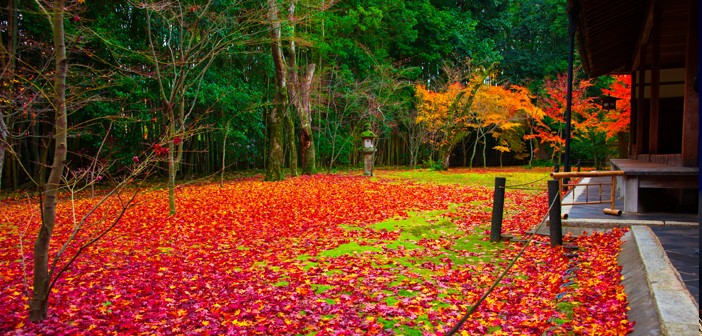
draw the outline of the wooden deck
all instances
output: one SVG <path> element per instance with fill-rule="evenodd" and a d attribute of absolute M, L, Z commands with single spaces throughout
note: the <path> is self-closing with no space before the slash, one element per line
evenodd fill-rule
<path fill-rule="evenodd" d="M 627 159 L 611 159 L 612 169 L 624 171 L 624 176 L 618 177 L 617 184 L 617 190 L 620 196 L 624 196 L 623 212 L 636 213 L 640 212 L 639 190 L 647 188 L 680 189 L 698 189 L 698 180 L 699 168 L 695 167 L 688 167 L 674 166 L 658 163 Z"/>
<path fill-rule="evenodd" d="M 583 204 L 563 206 L 561 212 L 568 215 L 566 222 L 574 222 L 570 225 L 578 225 L 575 223 L 590 222 L 597 223 L 606 222 L 610 223 L 614 226 L 626 226 L 631 225 L 633 221 L 648 222 L 654 221 L 659 222 L 676 222 L 695 223 L 699 220 L 697 214 L 681 213 L 664 213 L 660 212 L 644 213 L 634 213 L 624 211 L 621 216 L 614 216 L 603 213 L 603 209 L 611 207 L 609 203 L 601 204 Z M 586 178 L 582 181 L 594 186 L 587 189 L 590 195 L 586 195 L 584 187 L 576 187 L 575 194 L 570 193 L 563 198 L 564 202 L 571 202 L 575 200 L 579 202 L 585 202 L 586 198 L 592 200 L 599 198 L 599 185 L 602 185 L 602 192 L 607 199 L 610 194 L 609 177 L 594 177 L 590 178 Z M 618 209 L 622 209 L 624 205 L 624 199 L 619 195 L 614 206 Z"/>

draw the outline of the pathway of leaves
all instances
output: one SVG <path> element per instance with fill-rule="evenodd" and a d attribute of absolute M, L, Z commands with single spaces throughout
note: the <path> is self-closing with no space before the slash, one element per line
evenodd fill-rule
<path fill-rule="evenodd" d="M 21 334 L 128 334 L 139 333 L 176 334 L 441 334 L 450 329 L 491 283 L 521 247 L 519 243 L 492 244 L 487 241 L 492 191 L 464 186 L 403 183 L 352 176 L 317 176 L 270 183 L 251 178 L 224 185 L 187 186 L 178 191 L 178 215 L 168 218 L 167 197 L 163 191 L 146 192 L 114 231 L 80 257 L 53 291 L 48 320 L 38 325 L 28 322 L 20 243 L 21 236 L 27 265 L 31 266 L 31 243 L 38 225 L 36 206 L 29 207 L 22 201 L 4 201 L 0 217 L 0 331 Z M 616 261 L 621 231 L 609 234 L 584 237 L 574 241 L 585 251 L 576 258 L 565 258 L 563 251 L 533 243 L 509 275 L 466 324 L 465 333 L 523 334 L 564 333 L 622 334 L 632 329 L 626 318 L 626 298 L 619 283 L 620 274 Z M 509 190 L 505 231 L 522 236 L 546 213 L 546 197 Z M 61 218 L 52 247 L 54 252 L 72 229 L 69 202 L 63 202 L 59 211 Z M 97 213 L 88 230 L 96 230 L 117 211 L 108 207 Z M 90 199 L 76 202 L 79 215 L 91 206 Z"/>

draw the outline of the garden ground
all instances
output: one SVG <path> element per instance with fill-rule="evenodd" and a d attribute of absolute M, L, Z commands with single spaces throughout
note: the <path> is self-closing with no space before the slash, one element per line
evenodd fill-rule
<path fill-rule="evenodd" d="M 100 241 L 85 250 L 52 289 L 48 320 L 34 325 L 27 320 L 27 301 L 31 280 L 32 241 L 39 224 L 38 206 L 21 197 L 2 201 L 0 224 L 0 332 L 20 334 L 115 333 L 200 334 L 249 333 L 272 334 L 443 334 L 453 327 L 471 305 L 475 304 L 516 256 L 520 258 L 461 329 L 464 334 L 527 334 L 622 334 L 631 330 L 634 324 L 626 319 L 627 304 L 617 260 L 623 229 L 564 240 L 579 247 L 576 257 L 545 244 L 547 237 L 534 236 L 532 242 L 488 242 L 494 176 L 506 176 L 508 185 L 503 232 L 527 240 L 531 229 L 540 222 L 547 210 L 544 169 L 461 169 L 448 172 L 380 170 L 373 179 L 353 174 L 319 175 L 290 178 L 282 182 L 263 182 L 259 175 L 228 182 L 222 187 L 215 183 L 183 186 L 177 190 L 178 214 L 169 217 L 166 190 L 154 189 L 141 193 L 116 227 Z M 72 202 L 64 195 L 51 248 L 55 254 L 74 228 L 73 210 L 79 220 L 97 201 L 85 196 Z M 119 209 L 118 203 L 110 202 L 91 215 L 83 231 L 58 262 L 59 267 L 84 242 L 111 222 Z"/>

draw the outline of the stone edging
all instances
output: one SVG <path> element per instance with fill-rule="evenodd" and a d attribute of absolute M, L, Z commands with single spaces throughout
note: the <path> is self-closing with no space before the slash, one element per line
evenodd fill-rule
<path fill-rule="evenodd" d="M 631 232 L 644 268 L 648 285 L 659 319 L 663 335 L 679 336 L 692 335 L 699 335 L 699 323 L 698 308 L 683 283 L 678 272 L 673 267 L 658 239 L 648 226 L 631 225 Z"/>

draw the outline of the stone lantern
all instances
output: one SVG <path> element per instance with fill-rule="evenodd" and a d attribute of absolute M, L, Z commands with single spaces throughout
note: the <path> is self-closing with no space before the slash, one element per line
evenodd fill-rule
<path fill-rule="evenodd" d="M 603 110 L 611 110 L 616 109 L 616 101 L 620 98 L 613 97 L 608 95 L 604 95 L 600 97 L 600 103 Z"/>
<path fill-rule="evenodd" d="M 360 134 L 362 141 L 362 148 L 364 167 L 364 176 L 373 176 L 373 172 L 374 154 L 376 150 L 373 144 L 374 139 L 378 137 L 371 131 L 371 125 L 366 123 L 366 130 Z"/>

